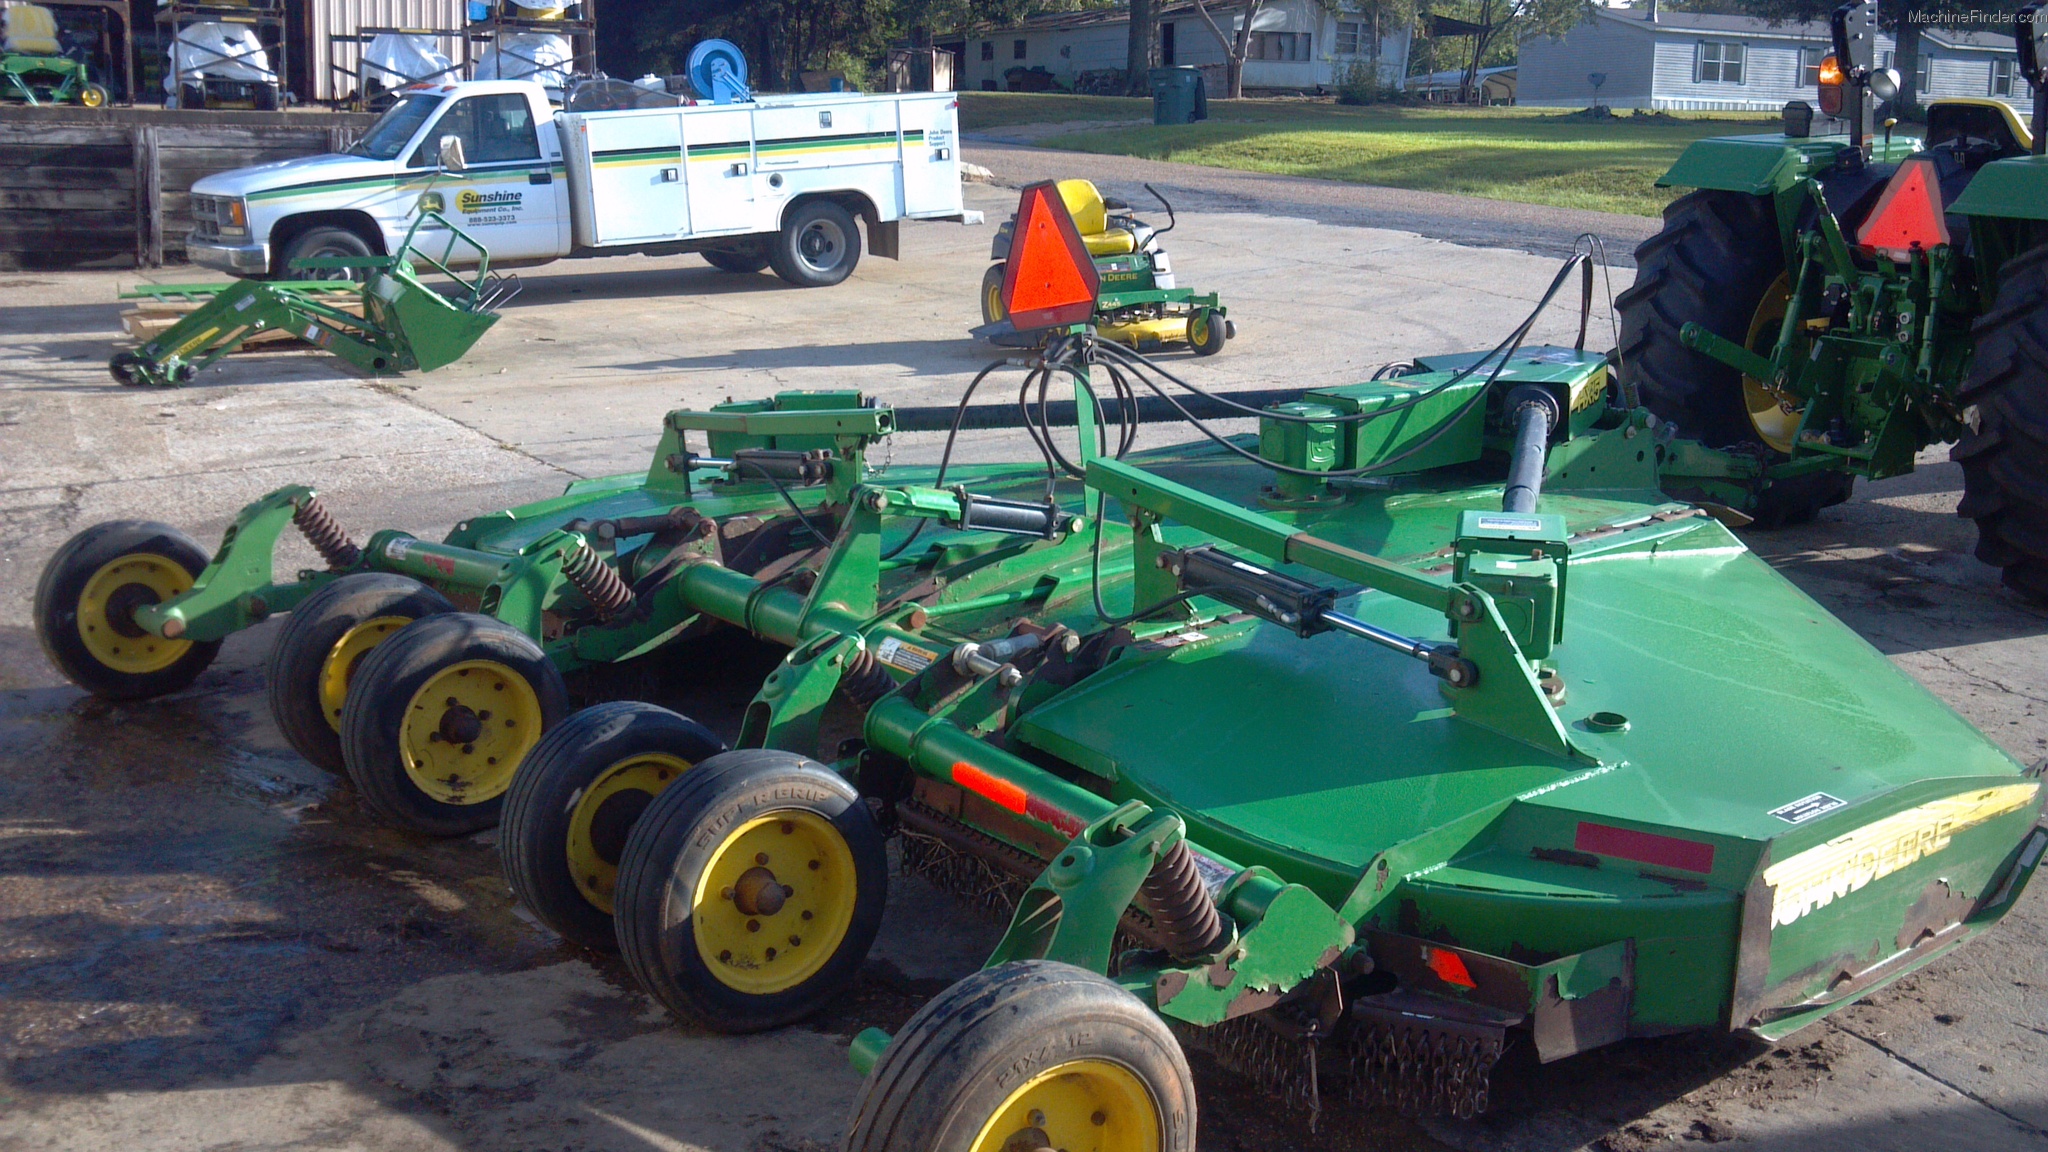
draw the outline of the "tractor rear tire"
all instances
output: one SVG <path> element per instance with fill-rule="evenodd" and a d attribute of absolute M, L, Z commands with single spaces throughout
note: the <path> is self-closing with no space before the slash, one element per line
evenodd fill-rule
<path fill-rule="evenodd" d="M 1699 439 L 1709 447 L 1754 452 L 1773 464 L 1786 458 L 1763 441 L 1749 415 L 1741 372 L 1683 345 L 1680 333 L 1692 321 L 1737 344 L 1744 343 L 1767 292 L 1786 271 L 1773 206 L 1765 198 L 1721 191 L 1697 191 L 1679 198 L 1666 209 L 1663 229 L 1636 249 L 1637 277 L 1634 286 L 1619 296 L 1621 369 L 1634 381 L 1644 405 L 1660 419 L 1676 425 L 1680 436 Z M 1762 528 L 1778 527 L 1810 520 L 1822 508 L 1843 502 L 1852 492 L 1853 476 L 1822 471 L 1770 484 L 1748 512 Z"/>
<path fill-rule="evenodd" d="M 726 750 L 722 741 L 703 725 L 669 710 L 639 702 L 615 701 L 584 709 L 550 730 L 524 759 L 506 796 L 498 843 L 505 876 L 516 898 L 547 926 L 571 942 L 595 951 L 614 952 L 618 946 L 613 914 L 618 866 L 632 830 L 656 797 L 700 763 Z"/>
<path fill-rule="evenodd" d="M 1974 520 L 1978 529 L 1977 558 L 2002 569 L 2004 584 L 2032 600 L 2048 602 L 2048 245 L 2041 245 L 2005 264 L 1994 306 L 1973 325 L 1974 356 L 1969 378 L 1958 396 L 1966 405 L 1967 430 L 1950 454 L 1964 469 L 1964 494 L 1957 513 Z"/>
<path fill-rule="evenodd" d="M 1191 1152 L 1196 1146 L 1196 1091 L 1184 1054 L 1162 1017 L 1108 978 L 1069 964 L 1026 959 L 967 976 L 927 1003 L 895 1036 L 862 1087 L 845 1152 L 969 1152 L 989 1148 L 1155 1149 L 1159 1152 Z"/>
<path fill-rule="evenodd" d="M 349 684 L 377 645 L 415 620 L 456 610 L 444 595 L 414 579 L 396 574 L 363 572 L 339 577 L 312 594 L 290 613 L 274 644 L 265 674 L 271 714 L 287 741 L 308 762 L 337 774 L 345 769 L 339 726 Z"/>
<path fill-rule="evenodd" d="M 90 527 L 70 539 L 50 558 L 36 586 L 33 603 L 34 626 L 47 657 L 72 683 L 105 700 L 138 700 L 166 695 L 187 687 L 217 656 L 221 643 L 166 639 L 143 631 L 133 623 L 133 610 L 186 593 L 208 564 L 208 553 L 182 531 L 163 523 L 115 520 Z"/>
<path fill-rule="evenodd" d="M 724 1033 L 747 1033 L 787 1025 L 812 1014 L 838 995 L 857 975 L 879 929 L 887 897 L 888 865 L 884 839 L 868 806 L 849 782 L 823 765 L 792 752 L 759 748 L 732 751 L 704 760 L 658 794 L 634 824 L 618 867 L 614 916 L 621 955 L 642 988 L 679 1017 Z"/>
<path fill-rule="evenodd" d="M 346 771 L 368 809 L 399 827 L 438 837 L 467 835 L 497 825 L 505 793 L 520 763 L 545 732 L 569 713 L 568 694 L 561 674 L 532 637 L 492 617 L 454 611 L 421 618 L 377 645 L 358 667 L 346 695 L 340 729 Z"/>
<path fill-rule="evenodd" d="M 820 287 L 840 284 L 855 270 L 861 256 L 861 236 L 852 213 L 834 201 L 820 199 L 804 202 L 790 210 L 781 231 L 769 243 L 769 264 L 780 278 L 797 287 Z"/>

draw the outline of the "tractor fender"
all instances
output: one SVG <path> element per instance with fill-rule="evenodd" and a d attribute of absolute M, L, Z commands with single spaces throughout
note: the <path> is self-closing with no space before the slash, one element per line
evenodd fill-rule
<path fill-rule="evenodd" d="M 2048 156 L 2027 156 L 1994 161 L 1987 164 L 1974 175 L 1965 190 L 1946 210 L 1955 215 L 2013 219 L 2048 220 Z"/>
<path fill-rule="evenodd" d="M 1817 176 L 1833 165 L 1835 156 L 1847 146 L 1847 138 L 1792 138 L 1779 135 L 1742 136 L 1701 139 L 1688 146 L 1666 174 L 1656 182 L 1656 186 L 1728 191 L 1767 197 L 1788 190 L 1806 176 Z"/>

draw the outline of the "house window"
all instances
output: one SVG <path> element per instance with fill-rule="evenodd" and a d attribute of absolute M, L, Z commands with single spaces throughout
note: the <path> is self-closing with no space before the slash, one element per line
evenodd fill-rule
<path fill-rule="evenodd" d="M 1924 100 L 1930 88 L 1933 69 L 1934 57 L 1932 53 L 1923 50 L 1917 57 L 1914 82 L 1916 94 Z"/>
<path fill-rule="evenodd" d="M 1018 60 L 1023 60 L 1027 58 L 1027 48 L 1028 42 L 1024 39 L 1017 39 L 1013 41 L 1013 59 Z"/>
<path fill-rule="evenodd" d="M 1162 66 L 1175 66 L 1177 62 L 1177 48 L 1176 25 L 1172 22 L 1164 22 L 1159 25 L 1159 58 Z"/>
<path fill-rule="evenodd" d="M 1336 39 L 1335 54 L 1341 56 L 1357 56 L 1368 53 L 1371 40 L 1370 25 L 1361 22 L 1339 21 L 1336 25 Z"/>
<path fill-rule="evenodd" d="M 1991 63 L 1990 84 L 1990 95 L 1994 97 L 2011 97 L 2015 95 L 2016 61 L 1995 58 Z"/>
<path fill-rule="evenodd" d="M 1311 37 L 1309 33 L 1280 32 L 1258 32 L 1254 31 L 1249 49 L 1249 58 L 1256 60 L 1287 61 L 1305 61 L 1311 58 Z"/>
<path fill-rule="evenodd" d="M 993 61 L 994 57 L 994 42 L 985 40 L 980 43 L 980 59 L 983 61 Z"/>
<path fill-rule="evenodd" d="M 1822 62 L 1827 53 L 1827 49 L 1818 47 L 1805 47 L 1800 50 L 1802 75 L 1802 83 L 1804 87 L 1817 89 L 1819 85 L 1819 74 Z"/>
<path fill-rule="evenodd" d="M 1742 43 L 1705 41 L 1699 44 L 1696 70 L 1698 83 L 1715 83 L 1742 84 L 1744 80 L 1745 47 Z"/>

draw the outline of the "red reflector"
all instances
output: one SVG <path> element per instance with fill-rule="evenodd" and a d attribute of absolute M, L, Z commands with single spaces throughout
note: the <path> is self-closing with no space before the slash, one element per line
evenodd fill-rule
<path fill-rule="evenodd" d="M 1575 847 L 1578 851 L 1705 874 L 1712 871 L 1715 850 L 1713 845 L 1645 832 L 1585 822 L 1577 824 Z"/>
<path fill-rule="evenodd" d="M 1086 323 L 1093 315 L 1100 279 L 1071 215 L 1053 181 L 1028 185 L 1022 192 L 1002 289 L 1006 313 L 1019 330 Z"/>
<path fill-rule="evenodd" d="M 1467 988 L 1476 987 L 1476 982 L 1471 976 L 1465 963 L 1457 953 L 1438 948 L 1428 948 L 1426 962 L 1431 971 L 1447 983 Z"/>
<path fill-rule="evenodd" d="M 1016 814 L 1026 814 L 1029 804 L 1028 794 L 1021 787 L 996 777 L 966 762 L 956 762 L 952 767 L 952 777 L 954 783 L 985 798 L 1003 808 Z"/>
<path fill-rule="evenodd" d="M 1913 248 L 1927 249 L 1950 243 L 1950 235 L 1946 225 L 1940 191 L 1931 158 L 1917 158 L 1904 161 L 1886 187 L 1877 205 L 1858 231 L 1857 242 L 1893 259 L 1904 260 Z"/>

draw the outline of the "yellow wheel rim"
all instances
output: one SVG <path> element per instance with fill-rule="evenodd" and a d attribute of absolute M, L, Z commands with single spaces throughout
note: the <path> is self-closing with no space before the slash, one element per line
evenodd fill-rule
<path fill-rule="evenodd" d="M 83 106 L 89 108 L 99 108 L 105 101 L 105 94 L 96 87 L 88 86 L 80 92 L 80 101 Z"/>
<path fill-rule="evenodd" d="M 1194 314 L 1188 321 L 1187 333 L 1190 344 L 1198 346 L 1205 345 L 1210 337 L 1210 317 L 1206 311 L 1201 311 Z"/>
<path fill-rule="evenodd" d="M 991 323 L 1003 319 L 1006 314 L 1004 310 L 1002 296 L 1002 280 L 999 278 L 987 284 L 985 291 L 984 310 L 985 320 Z"/>
<path fill-rule="evenodd" d="M 93 659 L 106 668 L 129 675 L 146 675 L 171 667 L 190 650 L 191 641 L 165 639 L 143 630 L 133 622 L 133 612 L 140 607 L 162 603 L 192 589 L 194 579 L 178 562 L 152 553 L 130 553 L 104 564 L 89 578 L 81 592 L 77 607 L 77 625 L 81 641 Z"/>
<path fill-rule="evenodd" d="M 437 802 L 454 805 L 479 805 L 504 793 L 521 759 L 540 737 L 544 718 L 536 691 L 519 673 L 496 661 L 472 660 L 454 664 L 433 675 L 409 701 L 400 732 L 400 749 L 406 774 L 419 789 Z"/>
<path fill-rule="evenodd" d="M 701 960 L 723 985 L 749 995 L 770 995 L 796 987 L 817 973 L 835 953 L 851 925 L 858 891 L 855 863 L 851 849 L 831 821 L 810 811 L 789 810 L 756 817 L 728 836 L 702 874 L 692 906 L 694 936 Z"/>
<path fill-rule="evenodd" d="M 362 621 L 343 634 L 323 661 L 318 678 L 318 690 L 323 715 L 331 727 L 338 732 L 348 686 L 361 659 L 382 641 L 411 622 L 410 618 L 397 616 L 381 616 Z"/>
<path fill-rule="evenodd" d="M 1013 1149 L 1057 1149 L 1061 1152 L 1158 1152 L 1163 1142 L 1160 1110 L 1152 1095 L 1137 1075 L 1122 1065 L 1097 1058 L 1065 1062 L 1038 1075 L 1013 1092 L 978 1135 L 969 1152 L 1009 1152 Z"/>
<path fill-rule="evenodd" d="M 614 912 L 613 898 L 618 863 L 629 830 L 650 801 L 693 764 L 682 758 L 661 753 L 627 758 L 606 769 L 574 802 L 566 845 L 567 863 L 577 888 L 591 904 L 609 915 Z"/>
<path fill-rule="evenodd" d="M 1804 411 L 1804 406 L 1797 396 L 1776 389 L 1766 382 L 1744 374 L 1742 381 L 1745 403 L 1752 425 L 1765 443 L 1782 453 L 1790 454 Z M 1774 349 L 1790 300 L 1789 279 L 1783 274 L 1766 290 L 1751 320 L 1745 347 L 1766 356 Z"/>

